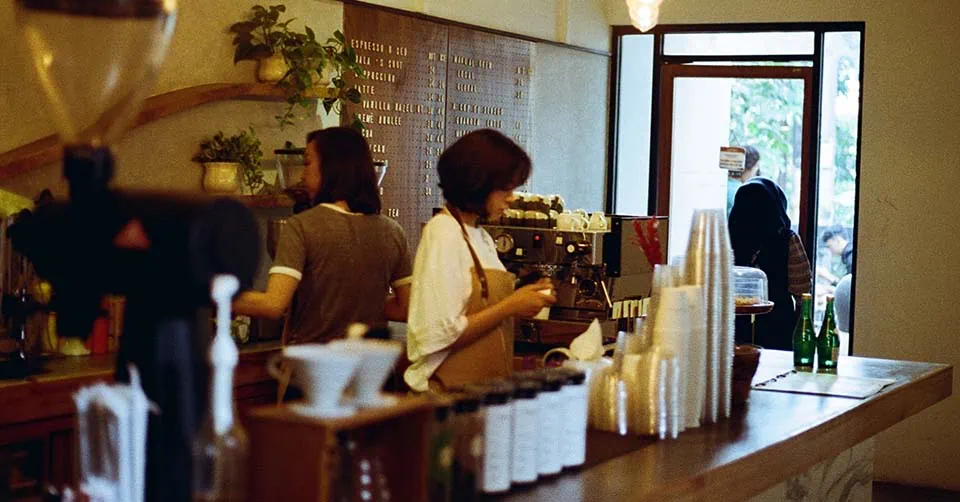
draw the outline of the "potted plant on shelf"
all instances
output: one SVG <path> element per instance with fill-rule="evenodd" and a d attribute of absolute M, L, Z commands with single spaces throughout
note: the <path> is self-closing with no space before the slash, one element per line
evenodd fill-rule
<path fill-rule="evenodd" d="M 347 113 L 349 104 L 360 104 L 362 95 L 355 86 L 348 85 L 346 79 L 352 76 L 364 78 L 363 68 L 358 64 L 355 50 L 346 43 L 344 35 L 338 29 L 324 44 L 318 40 L 314 31 L 306 26 L 303 33 L 291 30 L 289 26 L 294 19 L 279 22 L 279 16 L 287 10 L 283 4 L 266 7 L 258 5 L 254 7 L 251 19 L 234 24 L 230 29 L 235 34 L 235 62 L 246 59 L 255 59 L 262 54 L 281 54 L 287 70 L 276 84 L 285 91 L 287 106 L 283 113 L 275 117 L 281 129 L 294 123 L 296 107 L 309 108 L 316 99 L 321 99 L 326 112 Z M 348 120 L 354 128 L 363 129 L 362 121 L 355 115 Z"/>
<path fill-rule="evenodd" d="M 254 195 L 265 184 L 261 167 L 262 158 L 261 143 L 252 127 L 228 137 L 221 131 L 216 134 L 212 138 L 201 140 L 199 152 L 193 157 L 193 161 L 202 163 L 204 167 L 203 186 L 208 193 L 235 193 L 240 187 L 241 179 L 244 190 Z"/>
<path fill-rule="evenodd" d="M 249 20 L 234 23 L 228 31 L 235 33 L 234 41 L 235 49 L 234 63 L 244 60 L 254 60 L 258 62 L 257 79 L 262 82 L 277 83 L 284 77 L 289 69 L 281 49 L 289 36 L 288 26 L 292 19 L 279 23 L 279 17 L 287 8 L 283 5 L 270 6 L 268 9 L 256 4 L 253 8 Z"/>

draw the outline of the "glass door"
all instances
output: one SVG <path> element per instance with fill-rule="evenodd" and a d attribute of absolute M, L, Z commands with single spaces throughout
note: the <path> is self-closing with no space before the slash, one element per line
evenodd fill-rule
<path fill-rule="evenodd" d="M 807 207 L 814 202 L 803 188 L 808 185 L 811 167 L 813 93 L 813 72 L 811 67 L 775 66 L 717 66 L 672 64 L 664 66 L 661 75 L 657 206 L 657 214 L 670 216 L 668 252 L 671 257 L 685 252 L 693 210 L 700 208 L 729 208 L 729 202 L 738 186 L 750 175 L 760 175 L 773 179 L 783 188 L 788 200 L 787 210 L 794 230 L 802 237 L 806 235 L 809 223 Z M 720 148 L 727 146 L 750 147 L 760 155 L 755 169 L 733 179 L 719 165 Z M 806 249 L 813 249 L 805 242 Z"/>

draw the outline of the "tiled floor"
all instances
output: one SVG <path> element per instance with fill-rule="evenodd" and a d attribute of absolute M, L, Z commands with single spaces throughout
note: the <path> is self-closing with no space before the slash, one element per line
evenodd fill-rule
<path fill-rule="evenodd" d="M 960 501 L 960 492 L 930 488 L 907 486 L 887 483 L 873 482 L 873 502 L 956 502 Z"/>

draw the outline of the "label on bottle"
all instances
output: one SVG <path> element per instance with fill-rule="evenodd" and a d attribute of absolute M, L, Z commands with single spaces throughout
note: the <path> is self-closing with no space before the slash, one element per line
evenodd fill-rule
<path fill-rule="evenodd" d="M 518 483 L 530 483 L 536 481 L 538 477 L 538 439 L 539 403 L 537 397 L 528 399 L 517 399 L 513 402 L 514 412 L 513 428 L 512 481 Z"/>
<path fill-rule="evenodd" d="M 512 446 L 512 404 L 486 406 L 484 410 L 485 419 L 483 468 L 482 479 L 482 490 L 487 493 L 501 493 L 510 489 L 512 477 L 511 466 Z"/>
<path fill-rule="evenodd" d="M 540 421 L 538 439 L 538 472 L 542 475 L 551 475 L 559 473 L 564 465 L 560 453 L 561 431 L 561 420 L 564 409 L 561 391 L 553 392 L 541 392 L 537 397 L 540 407 Z"/>
<path fill-rule="evenodd" d="M 560 446 L 562 462 L 564 467 L 581 466 L 585 462 L 586 444 L 586 436 L 588 413 L 588 398 L 586 385 L 565 385 L 561 392 L 565 409 L 562 417 Z"/>
<path fill-rule="evenodd" d="M 834 364 L 834 366 L 836 366 L 838 361 L 840 348 L 836 346 L 831 349 L 831 360 Z"/>

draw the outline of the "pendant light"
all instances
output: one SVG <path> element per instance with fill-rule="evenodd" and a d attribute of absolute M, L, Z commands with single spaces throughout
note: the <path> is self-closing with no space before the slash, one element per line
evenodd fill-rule
<path fill-rule="evenodd" d="M 663 0 L 626 0 L 627 5 L 632 25 L 642 32 L 650 31 L 658 22 L 659 12 L 659 7 Z"/>

